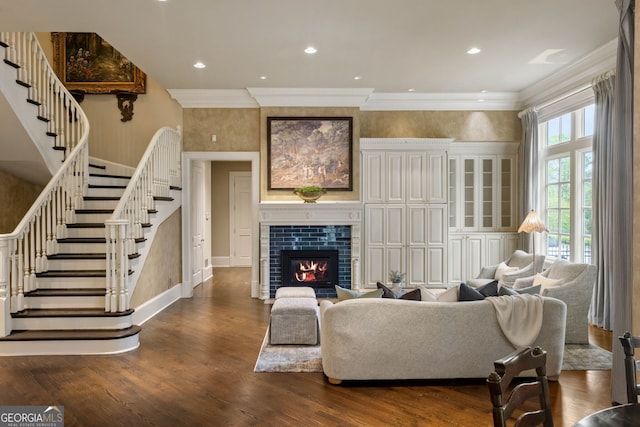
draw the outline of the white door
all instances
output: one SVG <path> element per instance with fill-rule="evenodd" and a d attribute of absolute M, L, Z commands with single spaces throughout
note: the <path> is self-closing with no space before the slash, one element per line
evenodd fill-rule
<path fill-rule="evenodd" d="M 251 197 L 251 172 L 230 172 L 229 180 L 230 186 L 229 192 L 230 196 L 230 266 L 252 266 L 252 220 Z"/>
<path fill-rule="evenodd" d="M 202 162 L 193 162 L 191 170 L 191 249 L 192 256 L 191 258 L 192 264 L 191 268 L 192 278 L 192 284 L 195 286 L 203 281 L 204 257 L 203 251 L 204 235 L 204 166 Z"/>

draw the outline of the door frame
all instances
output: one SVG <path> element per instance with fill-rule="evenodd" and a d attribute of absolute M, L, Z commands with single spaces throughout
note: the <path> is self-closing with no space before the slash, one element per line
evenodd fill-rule
<path fill-rule="evenodd" d="M 259 186 L 260 180 L 260 152 L 182 152 L 182 176 L 183 180 L 182 203 L 182 251 L 183 279 L 181 291 L 181 297 L 186 298 L 193 296 L 193 288 L 196 284 L 192 284 L 190 269 L 183 266 L 191 266 L 190 238 L 192 226 L 190 222 L 191 214 L 191 170 L 192 162 L 200 160 L 207 161 L 247 161 L 251 162 L 252 238 L 251 294 L 251 298 L 259 298 L 259 266 L 257 262 L 259 258 L 259 224 L 258 213 L 260 190 Z"/>

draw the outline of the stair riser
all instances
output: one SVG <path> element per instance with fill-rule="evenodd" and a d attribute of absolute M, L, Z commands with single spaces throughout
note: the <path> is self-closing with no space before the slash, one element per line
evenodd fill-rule
<path fill-rule="evenodd" d="M 105 296 L 27 296 L 25 299 L 25 309 L 61 309 L 84 308 L 105 308 Z"/>
<path fill-rule="evenodd" d="M 78 254 L 95 253 L 106 253 L 106 243 L 58 243 L 58 253 L 63 254 L 70 254 L 74 253 Z"/>
<path fill-rule="evenodd" d="M 89 184 L 93 185 L 112 186 L 127 186 L 129 179 L 112 177 L 107 177 L 89 176 Z"/>
<path fill-rule="evenodd" d="M 89 188 L 89 196 L 94 197 L 119 197 L 123 194 L 124 190 L 123 188 Z"/>
<path fill-rule="evenodd" d="M 116 317 L 45 317 L 13 318 L 13 330 L 84 330 L 99 329 L 103 330 L 114 329 L 126 329 L 132 325 L 131 316 L 121 316 Z"/>
<path fill-rule="evenodd" d="M 72 340 L 38 341 L 0 342 L 0 356 L 42 355 L 82 355 L 105 354 L 117 354 L 127 352 L 136 349 L 139 345 L 139 334 L 125 338 L 106 340 Z"/>
<path fill-rule="evenodd" d="M 36 285 L 37 289 L 63 289 L 67 288 L 72 289 L 86 288 L 97 289 L 104 289 L 106 286 L 106 277 L 38 277 L 36 280 Z"/>
<path fill-rule="evenodd" d="M 91 259 L 81 259 L 77 260 L 75 259 L 71 260 L 67 259 L 48 259 L 47 264 L 49 270 L 59 271 L 66 270 L 74 271 L 83 270 L 106 270 L 106 259 L 99 259 L 95 260 Z"/>
<path fill-rule="evenodd" d="M 84 200 L 82 208 L 87 209 L 109 209 L 114 210 L 118 203 L 118 200 Z"/>
<path fill-rule="evenodd" d="M 106 220 L 110 218 L 112 214 L 110 213 L 93 213 L 89 214 L 85 213 L 76 213 L 75 217 L 76 223 L 102 223 Z"/>
<path fill-rule="evenodd" d="M 95 228 L 71 228 L 67 227 L 67 231 L 66 236 L 68 238 L 105 238 L 106 234 L 105 233 L 105 227 Z"/>

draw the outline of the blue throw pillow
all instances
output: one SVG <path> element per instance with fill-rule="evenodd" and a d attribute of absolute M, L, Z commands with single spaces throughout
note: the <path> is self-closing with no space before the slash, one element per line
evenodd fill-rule
<path fill-rule="evenodd" d="M 485 297 L 495 296 L 499 296 L 498 283 L 497 279 L 493 281 L 488 283 L 480 287 L 476 288 L 478 292 L 484 296 Z"/>
<path fill-rule="evenodd" d="M 529 286 L 531 287 L 517 289 L 517 290 L 503 286 L 500 287 L 499 292 L 499 296 L 503 296 L 523 294 L 539 294 L 541 289 L 541 285 L 534 286 Z"/>

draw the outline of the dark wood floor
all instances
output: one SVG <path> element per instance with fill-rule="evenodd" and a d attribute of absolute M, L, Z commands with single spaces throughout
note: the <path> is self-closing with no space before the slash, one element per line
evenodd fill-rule
<path fill-rule="evenodd" d="M 215 278 L 196 288 L 194 298 L 180 300 L 142 326 L 140 349 L 122 355 L 102 356 L 0 357 L 0 405 L 64 405 L 66 426 L 402 426 L 488 426 L 492 424 L 489 396 L 484 380 L 431 381 L 388 383 L 371 383 L 336 386 L 328 384 L 322 373 L 254 373 L 253 368 L 267 325 L 270 306 L 250 298 L 249 269 L 216 269 Z M 564 371 L 558 382 L 551 383 L 552 403 L 556 427 L 569 426 L 587 414 L 610 405 L 610 371 Z M 611 334 L 593 327 L 591 334 L 592 342 L 610 348 Z"/>

